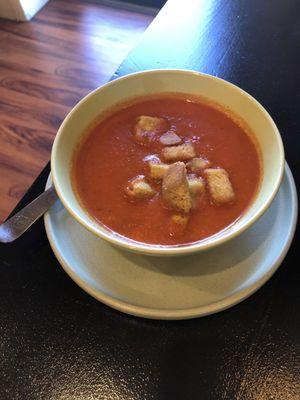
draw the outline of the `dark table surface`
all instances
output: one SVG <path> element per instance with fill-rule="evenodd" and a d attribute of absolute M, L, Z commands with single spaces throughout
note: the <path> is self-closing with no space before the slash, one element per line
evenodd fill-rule
<path fill-rule="evenodd" d="M 44 231 L 43 222 L 39 222 L 14 244 L 0 246 L 0 399 L 86 399 L 231 399 L 275 399 L 300 399 L 300 315 L 299 242 L 297 232 L 292 246 L 280 269 L 264 287 L 244 302 L 220 314 L 188 321 L 153 321 L 140 319 L 119 313 L 96 301 L 76 286 L 60 267 L 51 250 Z M 116 72 L 114 77 L 145 69 L 158 68 L 187 68 L 209 73 L 226 79 L 240 86 L 258 99 L 270 112 L 281 131 L 288 161 L 298 186 L 300 173 L 299 159 L 300 129 L 299 99 L 300 4 L 298 0 L 190 0 L 186 1 L 170 0 L 148 29 L 141 42 L 129 55 Z M 19 204 L 20 208 L 42 191 L 49 171 L 48 165 Z"/>

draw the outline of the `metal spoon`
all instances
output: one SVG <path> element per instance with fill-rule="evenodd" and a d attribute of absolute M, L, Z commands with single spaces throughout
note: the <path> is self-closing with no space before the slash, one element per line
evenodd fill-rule
<path fill-rule="evenodd" d="M 20 236 L 41 216 L 55 203 L 58 198 L 54 186 L 52 186 L 44 192 L 21 210 L 2 224 L 0 226 L 0 242 L 4 243 L 8 243 L 14 241 Z"/>

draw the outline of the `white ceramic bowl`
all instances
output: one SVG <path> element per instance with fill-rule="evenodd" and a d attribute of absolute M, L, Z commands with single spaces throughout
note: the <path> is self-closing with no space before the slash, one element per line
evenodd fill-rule
<path fill-rule="evenodd" d="M 284 151 L 282 141 L 278 130 L 273 120 L 264 108 L 251 96 L 236 86 L 224 80 L 212 76 L 191 71 L 177 70 L 153 70 L 128 75 L 110 82 L 90 93 L 75 106 L 62 123 L 54 142 L 51 158 L 51 168 L 53 181 L 58 194 L 62 202 L 71 215 L 82 225 L 99 237 L 131 251 L 152 255 L 174 255 L 187 254 L 212 248 L 238 235 L 254 223 L 268 208 L 279 188 L 282 179 L 284 168 Z M 139 96 L 167 92 L 187 93 L 191 95 L 202 96 L 227 107 L 246 122 L 255 135 L 262 152 L 263 177 L 260 188 L 253 202 L 241 218 L 228 228 L 204 240 L 190 244 L 174 246 L 160 246 L 136 242 L 106 229 L 90 217 L 80 205 L 71 185 L 70 168 L 74 150 L 85 130 L 97 116 L 117 103 Z"/>

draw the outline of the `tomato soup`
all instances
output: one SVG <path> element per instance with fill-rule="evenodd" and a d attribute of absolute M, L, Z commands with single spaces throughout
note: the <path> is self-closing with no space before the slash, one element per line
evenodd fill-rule
<path fill-rule="evenodd" d="M 112 231 L 139 242 L 160 245 L 177 245 L 190 243 L 204 239 L 228 227 L 241 217 L 256 195 L 262 174 L 259 149 L 246 125 L 233 116 L 229 111 L 207 101 L 174 94 L 162 94 L 155 97 L 138 98 L 129 103 L 120 105 L 103 116 L 88 129 L 79 145 L 73 160 L 72 169 L 73 186 L 81 204 L 91 217 Z M 152 164 L 162 176 L 152 176 L 148 169 Z"/>

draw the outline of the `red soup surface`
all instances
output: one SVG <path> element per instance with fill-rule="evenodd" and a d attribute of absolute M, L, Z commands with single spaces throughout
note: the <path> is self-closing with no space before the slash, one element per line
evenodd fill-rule
<path fill-rule="evenodd" d="M 203 99 L 191 99 L 187 96 L 162 94 L 155 97 L 140 98 L 111 110 L 90 128 L 79 145 L 72 166 L 73 185 L 81 204 L 93 218 L 115 232 L 133 240 L 150 244 L 167 245 L 185 244 L 201 240 L 217 233 L 230 225 L 242 215 L 254 198 L 259 186 L 261 175 L 260 153 L 245 124 L 241 123 L 226 110 Z M 135 139 L 135 127 L 140 116 L 164 118 L 165 124 L 163 131 L 170 130 L 180 138 L 182 143 L 191 143 L 197 156 L 209 160 L 209 168 L 226 170 L 235 195 L 233 200 L 220 204 L 214 201 L 204 168 L 191 175 L 187 172 L 187 176 L 201 178 L 205 188 L 187 215 L 169 206 L 162 197 L 162 179 L 150 179 L 147 156 L 156 155 L 161 161 L 166 163 L 162 155 L 165 145 L 161 143 L 160 138 L 163 132 L 151 132 L 150 140 L 143 143 Z M 144 179 L 156 193 L 150 198 L 129 198 L 126 192 L 126 188 L 133 178 L 144 174 Z M 179 229 L 174 228 L 173 215 L 186 216 L 184 226 L 179 225 Z"/>

